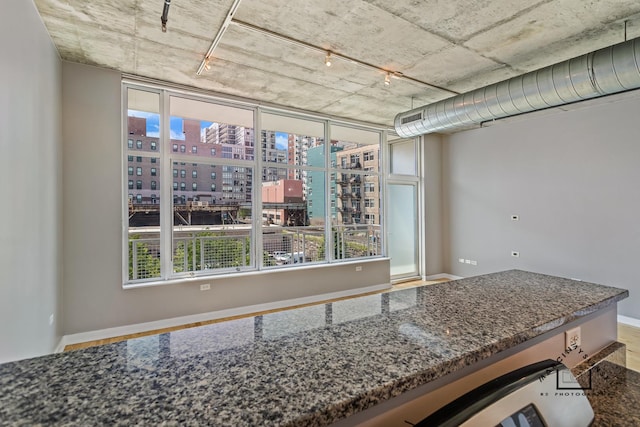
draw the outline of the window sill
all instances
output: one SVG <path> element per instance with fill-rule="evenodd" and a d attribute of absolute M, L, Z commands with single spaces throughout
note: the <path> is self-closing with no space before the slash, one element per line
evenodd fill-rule
<path fill-rule="evenodd" d="M 321 263 L 286 267 L 276 268 L 278 267 L 265 268 L 261 270 L 247 270 L 239 272 L 223 273 L 207 275 L 200 275 L 189 277 L 172 278 L 164 280 L 157 280 L 141 282 L 126 282 L 121 286 L 125 290 L 152 287 L 171 285 L 181 285 L 202 282 L 209 282 L 237 278 L 247 278 L 256 277 L 273 274 L 286 274 L 289 272 L 298 272 L 302 270 L 310 271 L 347 266 L 355 266 L 386 261 L 391 258 L 381 256 L 380 257 L 355 259 L 349 261 L 345 261 L 326 263 Z"/>

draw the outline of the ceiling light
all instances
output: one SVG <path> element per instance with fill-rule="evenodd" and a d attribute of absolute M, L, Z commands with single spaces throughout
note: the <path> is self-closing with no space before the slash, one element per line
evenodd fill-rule
<path fill-rule="evenodd" d="M 332 65 L 331 58 L 331 52 L 329 51 L 327 51 L 327 53 L 325 57 L 325 64 L 328 68 L 329 67 Z"/>
<path fill-rule="evenodd" d="M 390 72 L 386 72 L 384 83 L 387 87 L 388 86 L 391 84 L 390 76 Z"/>
<path fill-rule="evenodd" d="M 162 32 L 166 32 L 167 28 L 166 27 L 168 20 L 168 16 L 170 4 L 171 0 L 165 0 L 163 10 L 163 12 L 161 16 L 161 24 Z"/>

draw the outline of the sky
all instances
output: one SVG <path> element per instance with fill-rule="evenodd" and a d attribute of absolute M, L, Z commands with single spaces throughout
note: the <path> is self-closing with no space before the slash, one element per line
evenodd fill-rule
<path fill-rule="evenodd" d="M 147 127 L 146 136 L 151 137 L 159 137 L 159 114 L 139 111 L 135 110 L 128 110 L 128 115 L 134 117 L 145 118 Z M 170 121 L 170 127 L 171 139 L 180 140 L 184 140 L 185 138 L 182 129 L 183 118 L 171 116 Z M 279 150 L 286 150 L 288 147 L 288 133 L 284 132 L 276 132 L 276 148 Z M 208 128 L 214 122 L 201 121 L 201 129 Z"/>
<path fill-rule="evenodd" d="M 283 132 L 276 132 L 276 139 L 275 137 L 276 143 L 276 148 L 280 150 L 287 149 L 288 145 L 288 134 Z"/>
<path fill-rule="evenodd" d="M 146 136 L 151 137 L 159 137 L 159 114 L 144 112 L 133 110 L 128 110 L 128 115 L 134 117 L 145 118 L 147 127 Z M 183 118 L 177 117 L 172 117 L 170 119 L 170 127 L 171 139 L 181 140 L 185 139 L 182 129 Z M 208 128 L 214 122 L 201 121 L 201 129 Z"/>

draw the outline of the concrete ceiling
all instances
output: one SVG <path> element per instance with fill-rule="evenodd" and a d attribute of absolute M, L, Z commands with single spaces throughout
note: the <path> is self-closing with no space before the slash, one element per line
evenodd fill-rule
<path fill-rule="evenodd" d="M 160 20 L 165 0 L 33 0 L 63 60 L 115 69 L 127 73 L 330 115 L 391 126 L 397 113 L 480 87 L 623 41 L 640 35 L 640 2 L 636 0 L 355 0 L 348 1 L 326 0 L 242 0 L 212 56 L 211 69 L 197 75 L 197 70 L 232 6 L 234 0 L 173 0 L 169 9 L 167 31 L 162 33 Z M 331 67 L 324 66 L 324 53 L 313 46 L 375 66 L 369 67 L 335 58 Z M 384 85 L 385 69 L 410 78 L 392 78 L 389 86 Z"/>

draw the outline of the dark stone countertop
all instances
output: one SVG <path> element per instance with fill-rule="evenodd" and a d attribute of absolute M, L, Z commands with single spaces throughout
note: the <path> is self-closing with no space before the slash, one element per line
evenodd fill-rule
<path fill-rule="evenodd" d="M 451 282 L 367 296 L 213 324 L 71 352 L 62 353 L 0 365 L 0 425 L 92 425 L 137 424 L 254 426 L 259 425 L 324 426 L 508 349 L 576 319 L 609 306 L 628 296 L 627 290 L 516 270 L 456 280 Z"/>

